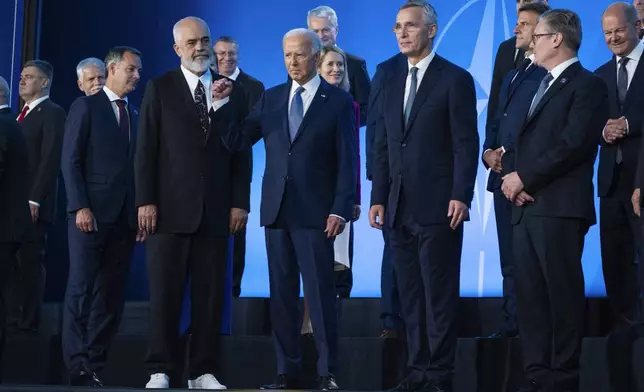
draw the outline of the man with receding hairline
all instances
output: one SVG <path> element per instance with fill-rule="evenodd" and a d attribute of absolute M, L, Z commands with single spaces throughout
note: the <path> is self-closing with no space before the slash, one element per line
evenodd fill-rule
<path fill-rule="evenodd" d="M 78 79 L 77 82 L 78 88 L 86 95 L 92 95 L 100 92 L 105 84 L 106 74 L 105 64 L 99 58 L 90 57 L 79 62 L 76 69 Z"/>
<path fill-rule="evenodd" d="M 192 389 L 225 389 L 214 375 L 218 369 L 219 340 L 225 291 L 226 258 L 229 235 L 237 233 L 245 227 L 250 203 L 249 151 L 230 153 L 224 147 L 215 123 L 210 121 L 208 114 L 213 105 L 211 86 L 213 81 L 224 78 L 211 72 L 212 45 L 209 27 L 203 20 L 189 16 L 176 23 L 173 30 L 175 52 L 182 62 L 180 67 L 150 81 L 147 86 L 141 109 L 135 163 L 136 204 L 138 208 L 139 229 L 148 233 L 146 252 L 150 285 L 150 340 L 146 362 L 151 376 L 146 388 L 168 388 L 170 377 L 180 378 L 183 370 L 175 367 L 179 348 L 179 323 L 183 296 L 188 274 L 191 281 L 191 330 L 188 386 Z"/>

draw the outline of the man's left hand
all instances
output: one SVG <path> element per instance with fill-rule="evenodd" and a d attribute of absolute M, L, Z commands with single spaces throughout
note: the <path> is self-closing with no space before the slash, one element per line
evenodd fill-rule
<path fill-rule="evenodd" d="M 523 190 L 524 186 L 517 172 L 515 171 L 503 177 L 502 190 L 504 194 L 509 201 L 514 202 L 516 198 Z"/>
<path fill-rule="evenodd" d="M 451 218 L 450 227 L 453 231 L 468 217 L 469 213 L 468 207 L 462 202 L 457 200 L 451 200 L 449 204 L 448 213 L 448 217 Z"/>
<path fill-rule="evenodd" d="M 346 223 L 342 218 L 335 216 L 329 216 L 327 219 L 327 223 L 325 231 L 327 234 L 327 238 L 333 238 L 338 235 L 342 233 L 345 227 Z"/>
<path fill-rule="evenodd" d="M 361 206 L 357 204 L 355 204 L 353 210 L 353 214 L 352 221 L 354 222 L 358 221 L 361 215 Z"/>
<path fill-rule="evenodd" d="M 229 229 L 231 234 L 236 234 L 241 231 L 246 227 L 248 218 L 248 213 L 246 210 L 238 208 L 231 208 L 230 213 L 230 218 Z"/>
<path fill-rule="evenodd" d="M 213 82 L 211 87 L 212 91 L 212 95 L 213 101 L 217 101 L 222 100 L 231 95 L 233 86 L 231 81 L 225 78 L 223 78 Z"/>

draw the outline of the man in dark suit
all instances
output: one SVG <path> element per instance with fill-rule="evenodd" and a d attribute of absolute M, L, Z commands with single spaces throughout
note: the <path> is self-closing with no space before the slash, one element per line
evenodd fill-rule
<path fill-rule="evenodd" d="M 106 55 L 107 73 L 106 85 L 98 93 L 77 99 L 71 106 L 66 124 L 62 156 L 62 169 L 68 202 L 68 233 L 70 264 L 63 314 L 62 340 L 63 354 L 71 385 L 103 386 L 98 374 L 105 364 L 109 345 L 119 326 L 124 300 L 124 288 L 136 237 L 137 217 L 134 199 L 133 159 L 136 143 L 138 112 L 129 104 L 127 96 L 135 89 L 140 78 L 141 64 L 140 54 L 135 48 L 115 47 Z"/>
<path fill-rule="evenodd" d="M 544 69 L 533 64 L 534 58 L 530 49 L 533 31 L 537 24 L 539 16 L 549 9 L 547 5 L 536 2 L 527 4 L 520 8 L 517 23 L 514 31 L 516 38 L 517 48 L 525 52 L 526 58 L 518 69 L 512 71 L 504 78 L 500 93 L 498 111 L 488 123 L 482 158 L 485 167 L 492 170 L 488 176 L 487 191 L 494 193 L 494 203 L 501 269 L 503 280 L 503 314 L 504 318 L 502 328 L 490 337 L 514 337 L 519 333 L 516 317 L 516 295 L 513 268 L 514 268 L 511 219 L 512 207 L 501 190 L 501 179 L 503 172 L 510 173 L 514 166 L 514 147 L 517 134 L 523 123 L 533 97 L 540 81 L 547 74 Z"/>
<path fill-rule="evenodd" d="M 370 81 L 365 60 L 359 57 L 350 54 L 345 51 L 347 62 L 347 70 L 350 86 L 350 94 L 360 106 L 360 120 L 361 126 L 366 126 L 367 113 L 370 90 Z M 336 46 L 339 28 L 337 14 L 331 7 L 325 6 L 320 6 L 308 12 L 307 19 L 307 24 L 308 28 L 316 33 L 320 39 L 324 47 Z"/>
<path fill-rule="evenodd" d="M 583 329 L 584 299 L 584 282 L 581 261 L 585 236 L 590 226 L 596 222 L 594 203 L 593 175 L 598 143 L 608 116 L 607 87 L 601 79 L 581 66 L 577 57 L 582 37 L 580 16 L 568 10 L 551 10 L 542 15 L 533 35 L 533 45 L 536 64 L 549 71 L 540 82 L 516 141 L 515 170 L 503 177 L 502 189 L 507 198 L 515 203 L 512 213 L 515 272 L 519 328 L 525 368 L 529 382 L 522 391 L 577 391 L 579 387 L 579 361 Z"/>
<path fill-rule="evenodd" d="M 15 119 L 4 114 L 0 114 L 0 189 L 3 189 L 0 193 L 0 293 L 2 292 L 6 283 L 10 270 L 15 263 L 17 254 L 23 235 L 31 224 L 28 203 L 29 196 L 28 177 L 28 167 L 25 163 L 28 159 L 26 142 L 20 128 Z M 0 384 L 2 380 L 2 357 L 5 340 L 5 303 L 0 297 Z M 0 77 L 0 98 L 7 89 L 1 87 L 7 82 L 3 83 Z"/>
<path fill-rule="evenodd" d="M 27 144 L 29 157 L 28 162 L 29 204 L 32 218 L 32 222 L 19 248 L 17 269 L 10 274 L 7 288 L 8 298 L 9 327 L 20 332 L 34 332 L 38 329 L 45 282 L 44 256 L 46 248 L 47 231 L 55 219 L 58 181 L 64 126 L 66 114 L 62 108 L 51 101 L 49 94 L 53 77 L 53 67 L 47 61 L 35 60 L 26 63 L 22 71 L 19 87 L 19 95 L 26 102 L 16 120 L 20 123 Z"/>
<path fill-rule="evenodd" d="M 487 118 L 486 129 L 490 126 L 490 122 L 494 118 L 498 111 L 499 94 L 503 80 L 508 73 L 513 70 L 519 68 L 525 58 L 525 50 L 518 47 L 516 41 L 516 36 L 513 36 L 500 44 L 496 54 L 493 71 L 493 77 L 490 90 L 487 109 Z M 541 2 L 548 6 L 548 0 L 516 0 L 516 9 L 518 14 L 520 7 L 525 4 L 536 2 Z"/>
<path fill-rule="evenodd" d="M 277 357 L 277 378 L 274 384 L 263 386 L 267 389 L 294 389 L 301 366 L 300 330 L 301 320 L 298 304 L 301 274 L 318 350 L 318 373 L 317 390 L 338 390 L 334 374 L 337 367 L 338 341 L 334 268 L 333 238 L 342 232 L 352 217 L 356 186 L 355 120 L 351 95 L 323 81 L 316 71 L 321 42 L 315 34 L 305 29 L 295 29 L 286 34 L 283 41 L 285 63 L 292 81 L 267 90 L 239 130 L 234 118 L 235 104 L 226 103 L 232 89 L 229 81 L 218 82 L 212 90 L 219 109 L 212 115 L 226 145 L 230 150 L 244 150 L 263 138 L 266 151 L 266 168 L 263 179 L 260 224 L 265 227 L 269 268 L 271 317 Z"/>
<path fill-rule="evenodd" d="M 638 39 L 639 22 L 635 7 L 625 3 L 616 3 L 607 9 L 602 18 L 602 25 L 607 45 L 614 55 L 608 62 L 595 71 L 605 81 L 609 89 L 609 118 L 602 135 L 598 174 L 598 194 L 600 198 L 600 230 L 603 274 L 607 293 L 621 324 L 632 324 L 641 320 L 641 311 L 639 307 L 640 285 L 636 260 L 641 257 L 641 225 L 633 210 L 631 199 L 634 187 L 634 179 L 637 168 L 644 115 L 641 110 L 644 105 L 644 63 L 640 61 L 644 46 Z"/>
<path fill-rule="evenodd" d="M 376 131 L 370 223 L 376 229 L 387 225 L 390 246 L 400 294 L 408 342 L 408 375 L 395 390 L 452 391 L 453 367 L 456 349 L 456 312 L 459 295 L 460 263 L 463 235 L 463 223 L 468 217 L 468 209 L 473 196 L 479 150 L 475 89 L 472 75 L 434 53 L 433 44 L 437 31 L 437 21 L 435 9 L 425 1 L 410 1 L 400 7 L 394 28 L 400 50 L 408 59 L 388 76 L 381 90 L 384 109 Z"/>
<path fill-rule="evenodd" d="M 228 236 L 245 228 L 250 200 L 249 156 L 247 151 L 231 154 L 225 148 L 214 124 L 209 121 L 208 112 L 212 105 L 211 82 L 221 77 L 209 71 L 212 52 L 211 32 L 204 20 L 190 16 L 176 23 L 173 30 L 175 52 L 182 59 L 180 67 L 150 81 L 147 86 L 141 109 L 135 159 L 136 204 L 138 208 L 139 228 L 150 234 L 145 243 L 150 285 L 150 341 L 146 362 L 151 376 L 146 388 L 169 388 L 169 376 L 180 377 L 182 370 L 176 364 L 179 347 L 179 319 L 188 272 L 191 279 L 191 323 L 189 387 L 195 389 L 224 389 L 216 377 L 225 283 Z"/>
<path fill-rule="evenodd" d="M 4 78 L 0 76 L 0 115 L 15 120 L 15 116 L 12 111 L 10 107 L 10 101 L 9 103 L 10 95 L 10 90 L 9 86 L 7 82 Z"/>
<path fill-rule="evenodd" d="M 215 42 L 214 49 L 219 74 L 237 82 L 236 90 L 240 92 L 244 100 L 247 104 L 245 108 L 239 112 L 242 119 L 248 115 L 265 90 L 263 83 L 246 73 L 238 67 L 239 45 L 232 37 L 222 36 Z M 241 285 L 245 264 L 246 242 L 246 230 L 244 229 L 234 236 L 233 261 L 233 297 L 239 297 L 241 293 Z M 252 150 L 250 150 L 250 174 L 252 179 Z"/>
<path fill-rule="evenodd" d="M 382 329 L 381 338 L 397 338 L 399 334 L 404 335 L 404 323 L 401 317 L 400 300 L 390 249 L 388 245 L 387 228 L 383 227 L 382 233 L 383 237 L 383 253 L 381 265 L 381 312 L 380 316 Z M 381 90 L 384 82 L 390 72 L 394 72 L 399 65 L 407 63 L 407 57 L 400 52 L 378 65 L 371 83 L 371 91 L 369 97 L 369 108 L 366 127 L 366 175 L 368 180 L 372 181 L 373 161 L 373 147 L 377 125 L 383 111 Z"/>
<path fill-rule="evenodd" d="M 78 78 L 77 83 L 78 88 L 86 95 L 92 95 L 102 91 L 104 84 L 105 86 L 106 72 L 106 68 L 104 62 L 97 58 L 91 57 L 79 62 L 76 68 L 77 78 Z"/>

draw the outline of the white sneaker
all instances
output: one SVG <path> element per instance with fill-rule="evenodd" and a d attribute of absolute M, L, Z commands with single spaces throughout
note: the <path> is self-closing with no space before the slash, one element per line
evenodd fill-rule
<path fill-rule="evenodd" d="M 158 373 L 151 375 L 149 382 L 146 385 L 146 389 L 168 389 L 169 387 L 169 379 L 167 375 L 163 373 Z"/>
<path fill-rule="evenodd" d="M 225 386 L 219 383 L 215 376 L 209 373 L 207 373 L 193 380 L 188 380 L 188 385 L 189 389 L 217 390 L 223 390 L 227 389 Z"/>

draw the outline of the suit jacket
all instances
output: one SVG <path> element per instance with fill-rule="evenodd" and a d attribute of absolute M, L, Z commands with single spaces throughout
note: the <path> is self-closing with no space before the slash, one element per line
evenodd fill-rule
<path fill-rule="evenodd" d="M 264 84 L 260 81 L 251 76 L 240 69 L 240 72 L 235 82 L 237 83 L 237 90 L 241 91 L 244 102 L 246 102 L 246 109 L 239 112 L 241 122 L 250 113 L 254 106 L 259 100 L 265 89 Z M 252 179 L 253 158 L 252 149 L 249 152 L 249 157 L 250 167 L 249 167 L 251 179 Z"/>
<path fill-rule="evenodd" d="M 56 214 L 58 186 L 58 178 L 60 171 L 62 144 L 66 114 L 62 108 L 47 98 L 34 108 L 23 120 L 20 124 L 28 147 L 28 181 L 30 190 L 29 200 L 39 204 L 39 220 L 50 223 L 54 221 Z"/>
<path fill-rule="evenodd" d="M 622 149 L 622 160 L 620 178 L 628 183 L 633 183 L 637 167 L 644 116 L 644 62 L 644 58 L 639 62 L 627 93 L 623 108 L 620 104 L 617 89 L 617 64 L 614 55 L 611 60 L 595 71 L 604 81 L 608 88 L 609 119 L 616 119 L 625 115 L 629 125 L 629 133 L 623 138 L 612 144 L 605 143 L 603 136 L 600 140 L 601 146 L 598 173 L 598 196 L 603 197 L 610 195 L 615 173 L 617 146 Z"/>
<path fill-rule="evenodd" d="M 26 163 L 28 159 L 27 146 L 19 124 L 13 119 L 4 114 L 0 118 L 0 190 L 0 238 L 0 242 L 19 242 L 31 219 L 28 201 L 29 188 L 28 183 L 28 167 Z"/>
<path fill-rule="evenodd" d="M 263 138 L 266 154 L 266 164 L 263 178 L 260 223 L 263 227 L 275 224 L 280 212 L 290 227 L 317 229 L 324 229 L 329 215 L 338 215 L 350 222 L 356 191 L 356 148 L 354 143 L 355 123 L 351 96 L 344 91 L 328 84 L 321 78 L 321 84 L 306 113 L 294 140 L 290 141 L 288 111 L 291 82 L 282 84 L 267 90 L 241 127 L 234 120 L 235 105 L 227 104 L 211 115 L 225 143 L 232 150 L 245 150 Z"/>
<path fill-rule="evenodd" d="M 601 134 L 608 117 L 608 105 L 607 88 L 602 79 L 585 69 L 577 62 L 568 67 L 552 84 L 535 109 L 532 117 L 526 119 L 517 140 L 515 164 L 516 170 L 524 185 L 525 191 L 533 197 L 535 201 L 523 207 L 514 206 L 512 219 L 514 224 L 518 223 L 522 216 L 537 216 L 584 219 L 590 226 L 596 222 L 593 179 L 595 159 Z"/>
<path fill-rule="evenodd" d="M 533 64 L 521 75 L 517 75 L 519 70 L 512 70 L 504 79 L 499 95 L 498 111 L 488 124 L 485 141 L 483 145 L 483 155 L 488 148 L 493 150 L 503 147 L 505 151 L 502 160 L 502 173 L 490 172 L 488 177 L 487 190 L 491 192 L 500 189 L 503 175 L 514 171 L 514 161 L 516 138 L 523 125 L 535 94 L 541 81 L 546 74 L 546 70 Z M 487 164 L 483 159 L 483 163 L 487 169 Z M 517 79 L 512 82 L 516 75 Z"/>
<path fill-rule="evenodd" d="M 386 205 L 387 221 L 392 227 L 402 192 L 408 207 L 408 211 L 420 225 L 441 224 L 448 222 L 447 212 L 450 200 L 458 200 L 469 206 L 472 200 L 478 162 L 479 146 L 475 89 L 472 76 L 466 71 L 436 54 L 430 63 L 420 83 L 406 129 L 403 120 L 403 106 L 405 91 L 405 82 L 409 71 L 407 63 L 399 65 L 395 71 L 388 75 L 381 92 L 384 106 L 383 116 L 378 125 L 374 149 L 374 172 L 371 205 Z"/>
<path fill-rule="evenodd" d="M 10 108 L 2 108 L 4 109 L 0 109 L 0 117 L 13 120 L 15 121 L 17 117 Z"/>
<path fill-rule="evenodd" d="M 103 90 L 96 94 L 76 99 L 70 108 L 65 127 L 62 157 L 62 169 L 68 202 L 67 210 L 70 215 L 83 208 L 90 208 L 99 223 L 114 223 L 118 218 L 125 205 L 128 221 L 132 227 L 136 228 L 137 219 L 134 196 L 134 184 L 133 161 L 137 134 L 138 110 L 127 104 L 130 124 L 130 135 L 129 139 L 122 134 L 110 100 Z"/>
<path fill-rule="evenodd" d="M 398 64 L 407 64 L 407 57 L 400 52 L 382 63 L 378 64 L 377 68 L 371 83 L 371 91 L 369 97 L 368 112 L 367 117 L 365 146 L 366 146 L 366 178 L 371 181 L 373 178 L 373 148 L 378 120 L 381 116 L 382 107 L 381 98 L 382 83 L 386 80 L 386 76 L 393 68 L 394 72 Z"/>
<path fill-rule="evenodd" d="M 512 37 L 501 43 L 497 51 L 495 59 L 492 82 L 489 96 L 487 112 L 487 121 L 486 128 L 489 127 L 489 123 L 494 117 L 498 111 L 499 95 L 504 78 L 508 73 L 517 68 L 517 59 L 522 60 L 525 55 L 523 50 L 519 49 L 518 54 L 516 47 L 516 37 Z"/>
<path fill-rule="evenodd" d="M 211 231 L 216 235 L 228 235 L 229 216 L 231 207 L 250 210 L 250 189 L 249 154 L 247 150 L 231 154 L 223 145 L 215 125 L 211 123 L 206 137 L 202 129 L 192 93 L 180 67 L 148 82 L 140 112 L 134 170 L 137 206 L 157 205 L 157 227 L 159 232 L 169 233 L 192 234 L 201 229 Z M 213 80 L 221 79 L 220 75 L 212 74 Z"/>
<path fill-rule="evenodd" d="M 371 85 L 369 75 L 367 69 L 366 61 L 359 57 L 346 53 L 347 63 L 347 69 L 350 85 L 350 90 L 349 92 L 354 99 L 360 105 L 360 125 L 365 127 L 366 123 Z"/>

